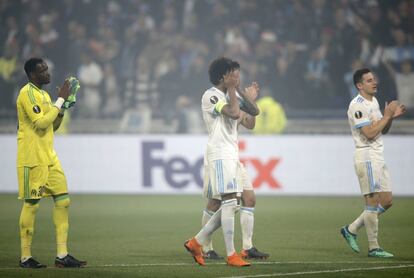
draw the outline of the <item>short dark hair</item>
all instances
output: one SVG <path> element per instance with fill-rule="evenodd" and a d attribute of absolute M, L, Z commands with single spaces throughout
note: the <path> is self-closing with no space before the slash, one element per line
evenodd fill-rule
<path fill-rule="evenodd" d="M 353 81 L 356 88 L 358 89 L 357 85 L 355 84 L 360 83 L 361 83 L 363 79 L 363 75 L 367 74 L 367 73 L 371 72 L 371 70 L 367 68 L 364 68 L 356 70 L 353 76 Z"/>
<path fill-rule="evenodd" d="M 31 58 L 25 62 L 24 67 L 25 72 L 28 78 L 29 77 L 30 79 L 30 73 L 32 73 L 36 71 L 36 68 L 37 64 L 40 64 L 44 62 L 43 59 L 39 58 Z"/>
<path fill-rule="evenodd" d="M 237 69 L 240 69 L 240 64 L 237 62 L 225 57 L 221 57 L 217 58 L 210 64 L 209 69 L 209 78 L 211 83 L 215 85 L 218 85 L 225 74 Z"/>

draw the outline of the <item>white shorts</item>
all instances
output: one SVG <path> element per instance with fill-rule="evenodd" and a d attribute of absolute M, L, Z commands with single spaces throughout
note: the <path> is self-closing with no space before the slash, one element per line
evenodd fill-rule
<path fill-rule="evenodd" d="M 379 192 L 392 192 L 390 177 L 388 169 L 385 163 L 383 162 L 365 161 L 367 162 L 355 162 L 355 168 L 356 172 L 359 182 L 362 194 L 365 195 L 372 193 Z"/>
<path fill-rule="evenodd" d="M 253 187 L 247 172 L 243 165 L 237 160 L 216 160 L 207 165 L 204 166 L 203 196 L 210 199 L 216 199 L 221 200 L 221 195 L 232 193 L 239 193 L 239 196 L 243 190 L 253 190 Z"/>

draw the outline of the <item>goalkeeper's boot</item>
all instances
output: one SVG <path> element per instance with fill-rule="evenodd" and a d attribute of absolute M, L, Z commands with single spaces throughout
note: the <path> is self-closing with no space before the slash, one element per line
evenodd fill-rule
<path fill-rule="evenodd" d="M 192 238 L 184 243 L 184 246 L 188 252 L 190 252 L 195 261 L 196 262 L 200 265 L 202 266 L 206 264 L 205 263 L 202 252 L 202 246 L 199 244 L 195 238 Z"/>
<path fill-rule="evenodd" d="M 19 261 L 19 266 L 23 268 L 46 268 L 46 265 L 44 265 L 35 260 L 34 258 L 30 257 L 30 258 L 23 262 Z"/>
<path fill-rule="evenodd" d="M 87 263 L 88 262 L 79 260 L 68 254 L 63 258 L 62 259 L 57 257 L 56 256 L 55 262 L 55 266 L 59 268 L 77 268 L 85 266 Z"/>
<path fill-rule="evenodd" d="M 354 234 L 353 234 L 348 230 L 348 226 L 345 226 L 341 228 L 340 232 L 349 245 L 353 251 L 359 253 L 360 251 L 359 247 L 356 240 L 357 236 Z"/>
<path fill-rule="evenodd" d="M 231 266 L 240 267 L 250 266 L 250 263 L 243 260 L 241 256 L 235 252 L 231 255 L 232 256 L 227 257 L 227 265 Z"/>
<path fill-rule="evenodd" d="M 376 248 L 376 249 L 369 250 L 368 255 L 368 257 L 388 258 L 390 258 L 394 257 L 394 255 L 380 248 Z"/>
<path fill-rule="evenodd" d="M 266 253 L 260 252 L 257 248 L 253 247 L 247 250 L 242 250 L 240 254 L 242 258 L 253 259 L 267 259 L 270 255 Z"/>
<path fill-rule="evenodd" d="M 219 254 L 213 250 L 210 250 L 204 253 L 203 254 L 204 259 L 215 260 L 220 260 L 224 259 Z"/>

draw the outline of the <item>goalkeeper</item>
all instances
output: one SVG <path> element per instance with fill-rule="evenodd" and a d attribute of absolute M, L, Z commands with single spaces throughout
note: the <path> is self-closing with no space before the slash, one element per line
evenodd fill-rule
<path fill-rule="evenodd" d="M 21 245 L 21 257 L 18 265 L 23 268 L 41 268 L 46 266 L 40 263 L 32 257 L 31 248 L 36 213 L 39 207 L 40 200 L 45 197 L 52 196 L 54 200 L 53 217 L 56 234 L 57 254 L 55 261 L 55 267 L 83 267 L 87 262 L 79 260 L 70 255 L 67 250 L 68 224 L 68 209 L 71 201 L 68 194 L 66 178 L 53 146 L 54 132 L 59 128 L 66 108 L 73 106 L 76 101 L 76 93 L 79 88 L 79 82 L 74 78 L 70 78 L 65 81 L 62 87 L 58 89 L 58 97 L 55 103 L 52 103 L 49 94 L 41 88 L 51 82 L 47 64 L 40 58 L 32 58 L 25 62 L 24 68 L 29 81 L 20 91 L 17 100 L 18 126 L 17 136 L 18 142 L 17 167 L 19 190 L 18 198 L 23 200 L 23 204 L 19 222 Z"/>

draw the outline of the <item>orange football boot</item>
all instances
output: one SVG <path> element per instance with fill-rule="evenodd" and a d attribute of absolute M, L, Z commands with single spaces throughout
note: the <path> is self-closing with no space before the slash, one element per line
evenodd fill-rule
<path fill-rule="evenodd" d="M 205 264 L 205 263 L 202 252 L 202 246 L 197 242 L 198 241 L 194 238 L 191 239 L 186 241 L 184 245 L 184 246 L 188 252 L 190 252 L 194 259 L 199 265 L 204 266 Z"/>
<path fill-rule="evenodd" d="M 250 266 L 250 263 L 247 262 L 242 259 L 240 255 L 235 252 L 231 255 L 232 256 L 227 257 L 227 265 L 232 266 L 241 267 Z"/>

